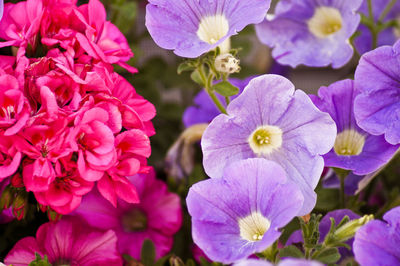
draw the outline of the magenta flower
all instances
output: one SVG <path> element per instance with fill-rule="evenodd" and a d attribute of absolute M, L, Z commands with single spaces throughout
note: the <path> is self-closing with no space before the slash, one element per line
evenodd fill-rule
<path fill-rule="evenodd" d="M 4 136 L 9 136 L 14 135 L 20 131 L 26 124 L 30 116 L 30 109 L 27 98 L 24 96 L 23 92 L 18 83 L 17 79 L 10 75 L 6 74 L 0 76 L 0 129 L 6 130 L 4 132 Z"/>
<path fill-rule="evenodd" d="M 314 189 L 317 185 L 323 170 L 324 164 L 322 155 L 332 149 L 336 135 L 336 125 L 329 115 L 318 110 L 307 95 L 303 91 L 295 90 L 294 86 L 290 81 L 283 77 L 275 75 L 264 75 L 252 80 L 240 95 L 230 103 L 227 109 L 227 115 L 221 114 L 212 121 L 204 133 L 201 142 L 203 153 L 203 165 L 206 172 L 211 178 L 220 178 L 227 165 L 244 159 L 260 157 L 277 162 L 285 169 L 288 179 L 296 183 L 303 192 L 304 200 L 304 205 L 299 214 L 304 215 L 308 213 L 314 208 L 316 197 Z"/>
<path fill-rule="evenodd" d="M 324 155 L 325 166 L 334 167 L 350 170 L 356 175 L 365 175 L 374 172 L 385 164 L 391 159 L 398 149 L 399 145 L 392 145 L 386 142 L 384 136 L 376 136 L 369 134 L 357 125 L 355 117 L 357 114 L 354 110 L 354 100 L 358 95 L 355 89 L 353 80 L 344 80 L 332 84 L 328 87 L 321 87 L 318 92 L 318 97 L 313 95 L 310 96 L 314 103 L 321 111 L 329 113 L 337 125 L 338 133 L 333 149 L 328 153 Z"/>
<path fill-rule="evenodd" d="M 77 218 L 65 217 L 61 221 L 55 222 L 48 222 L 39 227 L 35 237 L 26 237 L 19 241 L 7 255 L 4 262 L 8 265 L 21 266 L 29 265 L 35 258 L 35 252 L 42 256 L 46 255 L 52 265 L 90 266 L 109 265 L 122 265 L 122 260 L 117 250 L 117 238 L 115 232 L 111 230 L 105 231 L 101 231 L 93 229 Z"/>
<path fill-rule="evenodd" d="M 110 64 L 117 64 L 125 68 L 132 73 L 137 72 L 136 68 L 130 66 L 126 63 L 133 55 L 133 54 L 125 37 L 114 24 L 106 20 L 106 11 L 103 4 L 97 0 L 90 0 L 88 4 L 79 6 L 79 10 L 85 19 L 86 19 L 87 27 L 84 33 L 78 32 L 76 35 L 77 40 L 82 47 L 88 54 L 90 56 L 94 58 Z"/>
<path fill-rule="evenodd" d="M 230 46 L 229 37 L 240 31 L 247 25 L 261 22 L 265 16 L 270 6 L 270 0 L 210 0 L 206 1 L 174 0 L 150 0 L 146 8 L 146 26 L 154 41 L 162 48 L 172 50 L 179 56 L 193 58 L 197 57 L 219 46 L 223 52 L 229 52 Z"/>
<path fill-rule="evenodd" d="M 180 229 L 182 222 L 182 212 L 179 197 L 172 193 L 168 192 L 167 187 L 163 182 L 155 178 L 154 171 L 150 171 L 146 176 L 142 174 L 131 177 L 130 180 L 136 188 L 141 202 L 137 204 L 131 204 L 118 199 L 118 208 L 113 207 L 108 201 L 104 200 L 98 192 L 94 190 L 84 198 L 81 205 L 74 213 L 84 218 L 92 226 L 103 229 L 111 229 L 116 232 L 118 239 L 118 248 L 120 253 L 124 254 L 128 254 L 137 259 L 140 259 L 140 252 L 144 239 L 150 239 L 155 243 L 157 259 L 168 253 L 172 247 L 173 241 L 173 235 Z"/>
<path fill-rule="evenodd" d="M 263 251 L 275 242 L 281 234 L 279 230 L 292 220 L 300 210 L 303 204 L 303 197 L 299 188 L 293 183 L 287 180 L 285 171 L 277 163 L 260 158 L 254 158 L 235 162 L 226 167 L 222 178 L 215 178 L 202 181 L 192 186 L 186 200 L 189 213 L 192 218 L 192 234 L 194 242 L 199 246 L 210 259 L 227 264 L 246 258 L 254 253 Z"/>
<path fill-rule="evenodd" d="M 4 179 L 12 175 L 16 172 L 20 165 L 20 162 L 23 154 L 16 149 L 12 138 L 2 136 L 4 137 L 0 137 L 0 182 Z"/>
<path fill-rule="evenodd" d="M 353 49 L 349 41 L 349 39 L 357 29 L 360 21 L 360 15 L 356 13 L 363 0 L 342 1 L 324 0 L 317 1 L 311 0 L 291 0 L 287 1 L 279 1 L 276 7 L 274 16 L 255 26 L 257 34 L 262 43 L 274 48 L 272 54 L 275 59 L 281 64 L 288 65 L 295 67 L 301 64 L 314 67 L 320 67 L 332 64 L 332 67 L 337 68 L 341 67 L 349 61 L 353 54 Z"/>

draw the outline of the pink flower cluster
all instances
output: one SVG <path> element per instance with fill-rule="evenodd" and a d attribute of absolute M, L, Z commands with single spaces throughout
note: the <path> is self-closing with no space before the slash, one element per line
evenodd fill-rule
<path fill-rule="evenodd" d="M 126 177 L 150 171 L 145 161 L 151 152 L 149 137 L 155 133 L 151 121 L 155 114 L 154 106 L 137 94 L 135 90 L 124 78 L 113 71 L 113 64 L 120 65 L 132 73 L 137 71 L 126 63 L 133 55 L 125 38 L 116 26 L 107 21 L 104 7 L 99 0 L 90 0 L 88 4 L 77 6 L 75 0 L 29 0 L 15 4 L 6 4 L 4 8 L 4 16 L 0 26 L 0 38 L 7 41 L 0 43 L 0 47 L 12 46 L 16 56 L 0 56 L 0 181 L 15 175 L 22 175 L 22 181 L 26 191 L 32 191 L 43 209 L 51 209 L 60 214 L 70 213 L 80 205 L 83 196 L 91 191 L 95 183 L 101 195 L 115 207 L 118 198 L 129 203 L 140 202 L 135 186 Z"/>

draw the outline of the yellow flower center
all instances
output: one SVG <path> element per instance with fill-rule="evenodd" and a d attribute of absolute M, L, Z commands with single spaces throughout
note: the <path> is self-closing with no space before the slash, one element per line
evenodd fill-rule
<path fill-rule="evenodd" d="M 365 136 L 352 129 L 348 129 L 341 132 L 337 135 L 334 146 L 334 150 L 337 155 L 348 156 L 358 155 L 362 152 L 365 142 Z"/>
<path fill-rule="evenodd" d="M 229 22 L 223 14 L 214 15 L 203 17 L 200 22 L 199 27 L 197 31 L 197 35 L 199 39 L 207 43 L 212 44 L 216 43 L 228 33 L 229 29 Z M 220 46 L 222 53 L 227 53 L 230 49 L 230 42 L 229 38 L 223 42 Z"/>
<path fill-rule="evenodd" d="M 270 228 L 271 222 L 260 213 L 258 212 L 254 212 L 249 215 L 243 218 L 239 219 L 238 223 L 239 225 L 240 232 L 240 236 L 244 239 L 248 241 L 254 242 L 262 240 L 262 239 L 264 235 L 268 230 Z"/>
<path fill-rule="evenodd" d="M 312 18 L 308 20 L 307 24 L 310 32 L 319 38 L 325 38 L 341 30 L 342 26 L 342 18 L 341 14 L 338 9 L 331 7 L 324 6 L 316 8 L 315 12 Z"/>
<path fill-rule="evenodd" d="M 282 146 L 282 131 L 279 127 L 268 125 L 264 126 L 260 126 L 252 133 L 248 139 L 248 143 L 255 154 L 260 155 L 267 155 L 271 153 Z"/>

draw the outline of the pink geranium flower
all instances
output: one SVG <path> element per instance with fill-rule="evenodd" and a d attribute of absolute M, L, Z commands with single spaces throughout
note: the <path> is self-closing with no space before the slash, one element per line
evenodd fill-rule
<path fill-rule="evenodd" d="M 20 164 L 20 163 L 22 156 L 21 152 L 17 151 L 12 140 L 12 138 L 8 137 L 1 136 L 0 139 L 0 182 L 4 179 L 14 174 L 17 170 Z"/>
<path fill-rule="evenodd" d="M 24 127 L 30 115 L 30 110 L 27 99 L 24 95 L 22 90 L 19 88 L 19 84 L 16 78 L 8 74 L 0 75 L 0 129 L 4 129 L 4 135 L 7 136 L 15 135 L 17 133 Z"/>
<path fill-rule="evenodd" d="M 139 198 L 135 186 L 129 181 L 128 177 L 147 170 L 147 167 L 144 166 L 145 162 L 145 158 L 149 157 L 151 152 L 150 142 L 149 139 L 141 130 L 132 130 L 126 131 L 118 135 L 115 140 L 115 144 L 117 159 L 115 163 L 98 182 L 97 186 L 101 195 L 111 203 L 115 208 L 117 205 L 117 197 L 129 203 L 139 203 Z"/>
<path fill-rule="evenodd" d="M 13 46 L 22 47 L 26 48 L 30 44 L 31 49 L 35 50 L 37 46 L 38 36 L 37 37 L 43 13 L 43 6 L 41 1 L 35 0 L 29 0 L 14 4 L 8 3 L 4 5 L 4 15 L 0 24 L 0 38 L 6 40 L 6 42 L 1 42 L 0 47 Z"/>
<path fill-rule="evenodd" d="M 69 217 L 64 217 L 63 220 L 56 222 L 48 222 L 39 227 L 35 237 L 26 237 L 19 241 L 7 255 L 4 262 L 8 265 L 21 266 L 29 265 L 35 258 L 35 252 L 42 256 L 47 255 L 49 262 L 53 265 L 90 266 L 111 265 L 122 266 L 122 260 L 117 250 L 117 238 L 115 232 L 111 230 L 105 231 L 96 230 L 84 224 L 84 222 L 75 218 Z"/>
<path fill-rule="evenodd" d="M 100 180 L 104 174 L 104 172 L 114 165 L 116 158 L 116 153 L 114 143 L 115 139 L 112 130 L 106 125 L 110 118 L 107 111 L 99 107 L 95 107 L 88 110 L 82 109 L 79 115 L 75 119 L 75 125 L 69 137 L 73 150 L 78 153 L 77 167 L 82 178 L 91 182 Z"/>
<path fill-rule="evenodd" d="M 136 68 L 130 66 L 126 63 L 133 55 L 133 54 L 126 39 L 116 26 L 106 20 L 106 12 L 103 4 L 98 0 L 90 0 L 88 4 L 82 5 L 78 8 L 84 17 L 88 26 L 84 33 L 77 33 L 76 37 L 82 47 L 88 54 L 94 58 L 110 64 L 117 64 L 125 68 L 132 73 L 136 73 L 137 72 Z"/>
<path fill-rule="evenodd" d="M 79 206 L 83 196 L 91 191 L 94 183 L 93 182 L 89 182 L 81 178 L 75 163 L 71 159 L 66 157 L 59 160 L 55 165 L 55 172 L 56 178 L 50 185 L 48 190 L 43 192 L 36 192 L 35 197 L 40 204 L 51 207 L 55 211 L 60 214 L 68 214 Z"/>
<path fill-rule="evenodd" d="M 84 198 L 81 205 L 74 213 L 83 217 L 91 225 L 103 229 L 114 229 L 118 238 L 118 249 L 123 254 L 128 254 L 137 259 L 140 259 L 140 253 L 143 242 L 146 238 L 151 240 L 155 243 L 157 259 L 169 252 L 173 243 L 173 236 L 179 229 L 182 223 L 182 212 L 180 202 L 180 198 L 175 194 L 168 192 L 166 184 L 156 178 L 153 170 L 147 175 L 135 175 L 129 179 L 136 186 L 140 199 L 140 204 L 130 204 L 120 200 L 118 202 L 118 208 L 116 208 L 102 198 L 96 190 L 94 190 Z"/>

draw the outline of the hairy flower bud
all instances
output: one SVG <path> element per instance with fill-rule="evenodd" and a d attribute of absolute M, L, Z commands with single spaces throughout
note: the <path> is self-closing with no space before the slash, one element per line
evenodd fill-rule
<path fill-rule="evenodd" d="M 215 66 L 216 70 L 222 73 L 226 73 L 230 74 L 235 73 L 240 71 L 240 60 L 237 59 L 232 55 L 228 53 L 224 54 L 222 54 L 216 57 L 215 62 Z"/>
<path fill-rule="evenodd" d="M 333 237 L 339 241 L 344 242 L 353 237 L 358 229 L 370 221 L 374 219 L 374 215 L 364 215 L 364 216 L 358 219 L 350 221 L 342 226 L 338 229 L 336 230 Z"/>
<path fill-rule="evenodd" d="M 14 193 L 11 187 L 9 186 L 7 186 L 3 191 L 1 195 L 0 202 L 0 209 L 5 209 L 9 208 L 12 204 L 14 200 Z"/>

